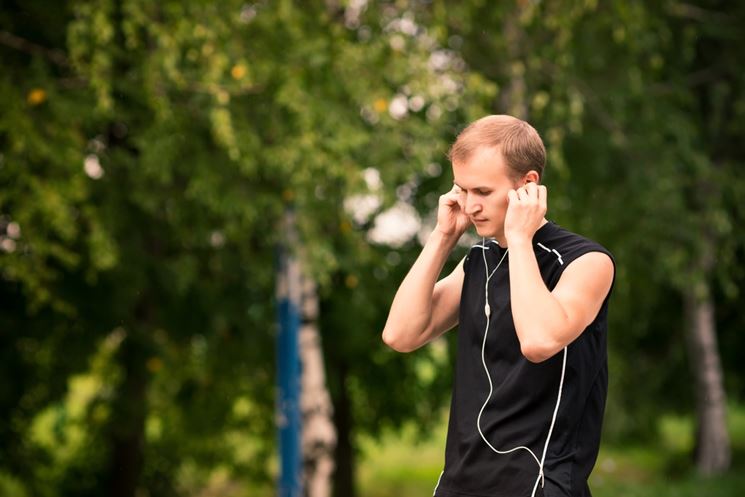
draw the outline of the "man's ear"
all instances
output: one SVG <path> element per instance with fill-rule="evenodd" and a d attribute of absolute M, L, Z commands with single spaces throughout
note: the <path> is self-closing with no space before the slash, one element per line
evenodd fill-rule
<path fill-rule="evenodd" d="M 538 172 L 534 170 L 530 170 L 525 174 L 523 178 L 524 184 L 530 183 L 534 183 L 539 184 L 540 178 Z"/>

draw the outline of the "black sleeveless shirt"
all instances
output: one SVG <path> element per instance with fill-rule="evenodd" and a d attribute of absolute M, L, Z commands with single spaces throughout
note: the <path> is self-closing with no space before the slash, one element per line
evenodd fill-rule
<path fill-rule="evenodd" d="M 511 314 L 508 254 L 492 239 L 472 247 L 464 262 L 465 275 L 460 303 L 457 356 L 445 455 L 445 466 L 435 489 L 435 497 L 590 497 L 587 480 L 597 458 L 608 383 L 606 343 L 608 303 L 607 297 L 594 321 L 567 347 L 549 359 L 540 363 L 531 363 L 522 354 Z M 565 269 L 579 256 L 595 251 L 612 255 L 600 245 L 549 222 L 539 228 L 533 239 L 533 247 L 543 280 L 549 290 L 553 290 Z M 489 280 L 490 321 L 486 339 L 485 287 L 487 272 L 493 273 Z M 543 478 L 539 478 L 542 460 Z"/>

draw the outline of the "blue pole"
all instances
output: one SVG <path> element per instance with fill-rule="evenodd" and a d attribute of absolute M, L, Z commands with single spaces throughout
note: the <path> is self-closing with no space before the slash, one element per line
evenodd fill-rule
<path fill-rule="evenodd" d="M 278 279 L 277 295 L 279 330 L 277 341 L 277 380 L 278 384 L 277 415 L 280 456 L 279 497 L 302 497 L 301 468 L 302 468 L 301 439 L 300 384 L 301 365 L 299 352 L 300 304 L 300 277 L 298 264 L 286 247 L 278 247 Z M 292 215 L 289 211 L 287 218 L 288 224 L 292 223 Z"/>

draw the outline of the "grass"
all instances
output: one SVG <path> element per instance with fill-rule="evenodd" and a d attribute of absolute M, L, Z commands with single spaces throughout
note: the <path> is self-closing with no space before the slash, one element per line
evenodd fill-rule
<path fill-rule="evenodd" d="M 693 445 L 693 423 L 690 416 L 663 416 L 658 421 L 658 436 L 656 442 L 648 445 L 603 445 L 590 481 L 593 497 L 745 497 L 745 405 L 729 407 L 728 421 L 733 451 L 733 467 L 727 474 L 713 478 L 704 478 L 696 474 L 690 456 Z M 445 412 L 437 429 L 425 440 L 418 440 L 412 424 L 400 433 L 387 433 L 378 439 L 364 438 L 360 440 L 363 455 L 358 461 L 358 479 L 359 497 L 430 497 L 443 466 L 447 419 Z M 183 483 L 194 490 L 186 495 L 205 495 L 267 497 L 276 495 L 275 485 L 245 487 L 245 482 L 235 481 L 218 471 L 205 481 Z M 0 472 L 0 495 L 12 495 L 20 497 L 27 495 L 21 483 L 8 474 Z"/>
<path fill-rule="evenodd" d="M 733 468 L 726 474 L 710 478 L 699 476 L 692 465 L 691 454 L 693 443 L 693 422 L 689 416 L 664 416 L 659 421 L 659 435 L 656 443 L 643 446 L 633 445 L 603 445 L 589 483 L 594 497 L 737 497 L 745 495 L 745 406 L 730 406 L 728 420 L 733 450 Z M 360 497 L 430 497 L 443 465 L 447 419 L 444 415 L 441 425 L 429 439 L 418 442 L 411 427 L 398 434 L 387 434 L 379 440 L 362 439 L 363 452 L 359 469 Z"/>
<path fill-rule="evenodd" d="M 442 469 L 446 434 L 446 417 L 439 429 L 426 441 L 417 441 L 412 426 L 408 427 L 398 434 L 387 434 L 379 441 L 364 439 L 360 442 L 363 454 L 358 467 L 358 483 L 361 497 L 377 497 L 430 496 Z"/>

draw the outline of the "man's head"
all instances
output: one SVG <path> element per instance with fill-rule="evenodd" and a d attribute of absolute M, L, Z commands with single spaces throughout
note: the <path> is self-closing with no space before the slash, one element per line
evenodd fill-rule
<path fill-rule="evenodd" d="M 471 159 L 479 148 L 499 148 L 513 178 L 517 182 L 531 170 L 537 171 L 540 180 L 544 170 L 546 158 L 546 153 L 544 145 L 538 133 L 531 125 L 524 121 L 508 115 L 491 115 L 482 118 L 472 123 L 461 132 L 450 149 L 448 156 L 452 163 L 464 163 Z"/>
<path fill-rule="evenodd" d="M 473 221 L 479 236 L 493 236 L 499 238 L 503 237 L 504 221 L 508 203 L 507 192 L 528 182 L 539 182 L 544 170 L 546 157 L 545 148 L 541 139 L 536 130 L 525 121 L 506 115 L 491 115 L 478 120 L 471 124 L 460 133 L 448 154 L 453 167 L 454 183 L 461 189 L 460 205 Z"/>

